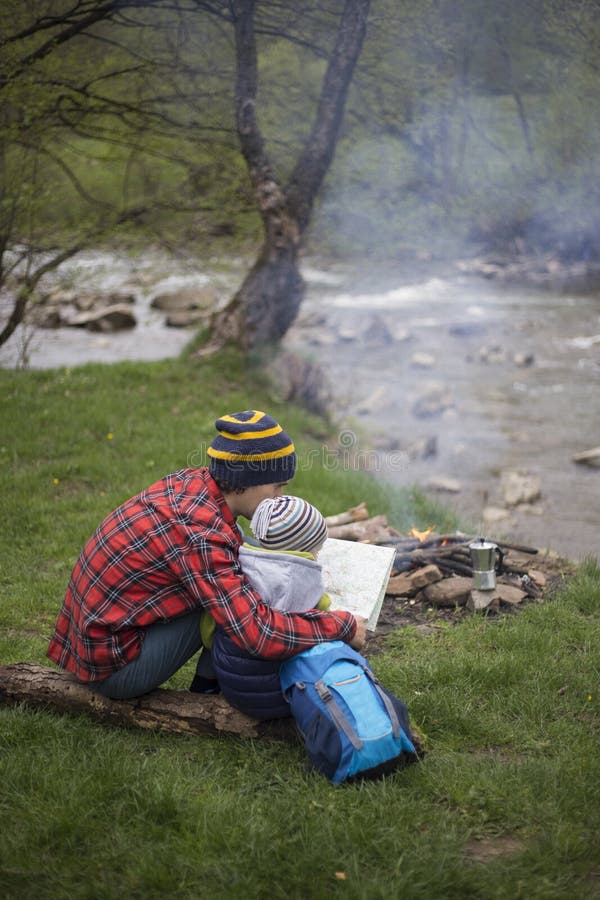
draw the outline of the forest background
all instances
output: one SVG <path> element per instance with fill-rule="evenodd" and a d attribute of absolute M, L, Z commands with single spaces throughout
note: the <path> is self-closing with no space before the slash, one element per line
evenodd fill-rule
<path fill-rule="evenodd" d="M 299 147 L 307 140 L 344 3 L 321 0 L 299 4 L 206 2 L 198 0 L 46 0 L 42 3 L 6 0 L 0 14 L 2 61 L 0 71 L 0 289 L 14 290 L 25 272 L 30 282 L 84 247 L 112 240 L 124 249 L 156 242 L 202 255 L 217 245 L 224 252 L 261 245 L 261 218 L 235 128 L 236 48 L 231 24 L 239 10 L 252 5 L 257 53 L 257 113 L 272 167 L 283 184 L 293 171 Z M 304 246 L 327 254 L 404 261 L 457 257 L 465 253 L 552 254 L 563 261 L 600 259 L 600 4 L 595 0 L 526 0 L 522 2 L 423 0 L 418 4 L 377 0 L 370 4 L 365 40 L 352 76 L 334 158 L 313 211 Z"/>

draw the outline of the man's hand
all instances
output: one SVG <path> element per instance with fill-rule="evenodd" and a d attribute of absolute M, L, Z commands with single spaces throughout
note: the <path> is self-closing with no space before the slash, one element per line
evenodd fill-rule
<path fill-rule="evenodd" d="M 362 649 L 366 641 L 367 619 L 361 616 L 355 616 L 357 624 L 356 632 L 350 642 L 350 646 L 359 651 Z"/>

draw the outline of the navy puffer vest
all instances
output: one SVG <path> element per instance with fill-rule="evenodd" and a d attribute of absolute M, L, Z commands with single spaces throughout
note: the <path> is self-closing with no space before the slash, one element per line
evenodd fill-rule
<path fill-rule="evenodd" d="M 281 661 L 256 658 L 240 648 L 227 636 L 221 628 L 216 628 L 212 645 L 212 664 L 223 694 L 230 704 L 253 718 L 262 720 L 287 717 L 291 716 L 289 703 L 285 699 L 281 691 L 279 676 Z"/>

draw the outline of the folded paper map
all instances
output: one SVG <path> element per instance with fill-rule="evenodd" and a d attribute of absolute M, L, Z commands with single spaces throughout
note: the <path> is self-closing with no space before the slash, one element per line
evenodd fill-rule
<path fill-rule="evenodd" d="M 368 630 L 375 630 L 395 555 L 395 549 L 386 547 L 350 541 L 328 538 L 318 556 L 318 562 L 322 566 L 325 591 L 330 595 L 332 601 L 331 609 L 343 609 L 365 617 L 368 621 L 367 626 Z"/>

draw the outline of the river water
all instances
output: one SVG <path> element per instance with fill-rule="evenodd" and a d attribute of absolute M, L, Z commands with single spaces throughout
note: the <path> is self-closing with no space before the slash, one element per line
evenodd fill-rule
<path fill-rule="evenodd" d="M 600 558 L 600 470 L 573 463 L 573 455 L 600 445 L 600 297 L 550 293 L 503 285 L 463 274 L 449 267 L 439 275 L 423 270 L 407 278 L 405 270 L 379 270 L 369 265 L 335 266 L 311 263 L 303 267 L 309 290 L 298 322 L 286 336 L 285 345 L 318 362 L 332 387 L 340 422 L 340 444 L 366 450 L 362 461 L 379 477 L 399 485 L 426 484 L 436 476 L 455 480 L 458 493 L 430 492 L 456 511 L 474 531 L 553 549 L 576 560 L 590 554 Z M 136 329 L 103 336 L 78 329 L 20 331 L 0 352 L 0 366 L 14 366 L 25 344 L 31 367 L 71 366 L 87 362 L 110 362 L 120 359 L 159 359 L 177 354 L 189 339 L 190 331 L 164 327 L 164 315 L 149 308 L 152 296 L 179 287 L 211 285 L 224 302 L 244 274 L 246 261 L 237 259 L 200 268 L 192 261 L 172 261 L 154 253 L 135 260 L 92 252 L 81 256 L 62 272 L 62 280 L 91 289 L 124 290 L 135 294 Z M 483 509 L 503 506 L 502 472 L 520 470 L 540 479 L 541 497 L 536 502 L 508 510 L 506 518 L 483 523 Z M 428 441 L 435 453 L 418 458 L 405 450 Z M 427 411 L 423 398 L 435 395 L 438 401 Z"/>

